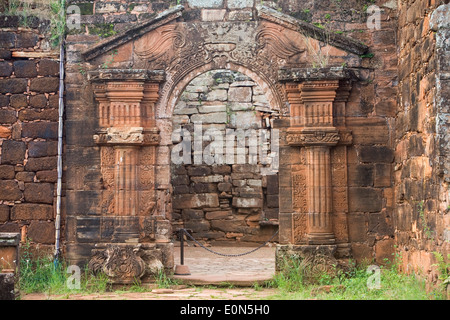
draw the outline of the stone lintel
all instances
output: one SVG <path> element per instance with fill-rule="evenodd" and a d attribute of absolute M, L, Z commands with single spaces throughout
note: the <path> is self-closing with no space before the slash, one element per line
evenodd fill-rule
<path fill-rule="evenodd" d="M 145 129 L 141 127 L 115 127 L 111 128 L 107 128 L 104 130 L 98 131 L 93 137 L 96 144 L 103 145 L 133 145 L 137 146 L 152 145 L 158 145 L 160 140 L 159 129 L 157 128 Z"/>
<path fill-rule="evenodd" d="M 352 69 L 344 67 L 329 67 L 325 68 L 283 68 L 278 71 L 279 80 L 285 82 L 298 82 L 318 80 L 356 80 L 360 78 L 357 70 Z"/>
<path fill-rule="evenodd" d="M 335 146 L 339 142 L 340 138 L 339 132 L 336 128 L 332 127 L 315 128 L 293 127 L 287 128 L 286 140 L 289 146 Z"/>
<path fill-rule="evenodd" d="M 141 80 L 147 82 L 161 82 L 165 80 L 165 74 L 164 70 L 158 70 L 136 69 L 106 69 L 104 70 L 100 70 L 90 71 L 88 74 L 88 80 L 93 82 L 104 81 L 116 81 L 137 80 Z"/>

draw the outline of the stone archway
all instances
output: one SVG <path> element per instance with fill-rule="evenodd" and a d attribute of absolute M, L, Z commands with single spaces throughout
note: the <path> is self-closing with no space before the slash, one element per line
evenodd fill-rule
<path fill-rule="evenodd" d="M 138 25 L 96 45 L 82 53 L 88 73 L 89 87 L 94 97 L 91 103 L 98 121 L 90 128 L 99 157 L 94 162 L 103 184 L 93 197 L 100 209 L 94 216 L 81 212 L 73 212 L 70 217 L 77 234 L 69 247 L 69 256 L 75 260 L 91 259 L 92 268 L 108 270 L 115 281 L 128 281 L 135 276 L 149 275 L 150 266 L 160 265 L 169 270 L 173 267 L 170 218 L 172 210 L 172 187 L 170 181 L 170 154 L 173 108 L 184 87 L 197 75 L 208 70 L 223 69 L 238 71 L 250 76 L 265 92 L 271 108 L 279 111 L 280 119 L 273 121 L 273 126 L 280 131 L 279 209 L 280 243 L 286 248 L 302 248 L 306 245 L 333 246 L 329 251 L 348 255 L 347 211 L 346 146 L 351 143 L 351 134 L 345 127 L 345 108 L 352 81 L 358 78 L 354 70 L 341 67 L 318 69 L 304 68 L 312 63 L 305 41 L 310 41 L 318 49 L 321 41 L 334 50 L 335 56 L 330 58 L 331 65 L 342 65 L 343 56 L 355 66 L 359 64 L 358 56 L 368 50 L 365 46 L 340 35 L 326 35 L 325 31 L 265 7 L 258 8 L 256 18 L 251 21 L 200 21 L 182 22 L 183 6 L 177 6 L 144 23 Z M 131 264 L 127 274 L 115 275 L 111 265 Z M 119 52 L 111 64 L 110 57 L 112 51 Z"/>

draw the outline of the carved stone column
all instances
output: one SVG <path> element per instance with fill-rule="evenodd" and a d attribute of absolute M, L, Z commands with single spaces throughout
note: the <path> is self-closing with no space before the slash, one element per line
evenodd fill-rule
<path fill-rule="evenodd" d="M 93 82 L 95 98 L 98 102 L 99 129 L 93 140 L 103 148 L 112 147 L 114 151 L 113 177 L 114 199 L 113 212 L 107 213 L 116 216 L 137 216 L 148 214 L 139 208 L 147 206 L 140 203 L 141 199 L 140 192 L 145 190 L 147 197 L 149 189 L 144 186 L 149 184 L 154 187 L 153 181 L 141 183 L 141 167 L 145 168 L 144 176 L 154 178 L 154 174 L 148 174 L 148 170 L 154 171 L 154 161 L 155 157 L 141 157 L 145 146 L 145 154 L 148 154 L 148 148 L 155 153 L 155 147 L 159 141 L 159 130 L 155 127 L 154 106 L 158 98 L 159 78 L 145 70 L 106 70 L 101 72 L 91 73 L 90 77 Z M 154 196 L 149 196 L 146 200 L 155 203 Z M 143 158 L 146 162 L 140 163 Z M 102 167 L 107 164 L 102 163 Z"/>
<path fill-rule="evenodd" d="M 170 221 L 157 212 L 157 199 L 155 185 L 156 149 L 160 139 L 159 130 L 156 125 L 154 108 L 159 96 L 159 83 L 164 79 L 161 72 L 145 70 L 116 70 L 112 69 L 93 72 L 89 74 L 97 104 L 99 126 L 93 140 L 100 148 L 101 170 L 103 181 L 103 193 L 101 229 L 104 236 L 102 243 L 96 243 L 96 248 L 91 251 L 92 257 L 89 265 L 92 270 L 105 272 L 113 282 L 128 283 L 145 276 L 159 272 L 161 268 L 169 269 L 173 268 L 173 245 L 170 241 Z"/>
<path fill-rule="evenodd" d="M 333 124 L 333 103 L 339 84 L 338 80 L 321 80 L 319 81 L 308 81 L 298 84 L 298 92 L 303 108 L 303 119 L 300 125 L 290 127 L 287 131 L 287 142 L 292 146 L 298 146 L 305 147 L 307 168 L 306 182 L 307 188 L 306 196 L 307 200 L 307 244 L 335 244 L 332 221 L 332 194 L 330 148 L 337 144 L 340 137 L 337 129 Z"/>

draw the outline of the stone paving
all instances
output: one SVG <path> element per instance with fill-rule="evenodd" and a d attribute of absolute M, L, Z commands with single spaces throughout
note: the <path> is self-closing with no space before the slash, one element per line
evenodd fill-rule
<path fill-rule="evenodd" d="M 229 257 L 217 255 L 206 250 L 204 248 L 191 246 L 185 247 L 184 258 L 184 265 L 188 266 L 191 275 L 175 275 L 175 279 L 179 279 L 185 282 L 195 284 L 212 284 L 229 283 L 235 285 L 250 286 L 257 282 L 261 283 L 265 281 L 270 280 L 275 272 L 275 246 L 268 245 L 246 255 L 235 257 Z M 224 254 L 241 254 L 255 249 L 255 247 L 208 247 L 208 249 Z M 180 264 L 180 247 L 175 247 L 174 257 L 176 265 Z"/>

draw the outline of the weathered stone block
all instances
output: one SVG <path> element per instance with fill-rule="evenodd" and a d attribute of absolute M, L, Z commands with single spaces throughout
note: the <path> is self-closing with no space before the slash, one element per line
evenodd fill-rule
<path fill-rule="evenodd" d="M 45 244 L 53 244 L 55 241 L 55 222 L 32 220 L 27 230 L 27 237 L 31 239 L 33 242 Z"/>
<path fill-rule="evenodd" d="M 377 241 L 376 245 L 375 246 L 375 257 L 377 264 L 381 264 L 381 265 L 385 264 L 389 261 L 390 262 L 392 262 L 394 258 L 393 253 L 395 252 L 395 248 L 394 247 L 395 243 L 394 239 L 390 238 L 391 239 L 384 239 L 380 241 Z"/>
<path fill-rule="evenodd" d="M 228 99 L 229 101 L 240 102 L 251 102 L 252 100 L 252 88 L 250 87 L 231 87 L 228 92 Z"/>
<path fill-rule="evenodd" d="M 26 107 L 28 104 L 27 100 L 27 96 L 23 94 L 13 94 L 10 98 L 10 103 L 11 107 L 18 109 Z"/>
<path fill-rule="evenodd" d="M 51 170 L 56 169 L 57 165 L 57 158 L 55 157 L 43 157 L 41 158 L 29 158 L 25 166 L 25 170 L 28 171 L 36 171 Z"/>
<path fill-rule="evenodd" d="M 5 95 L 0 95 L 0 107 L 7 107 L 9 104 L 10 97 Z"/>
<path fill-rule="evenodd" d="M 253 14 L 252 10 L 235 10 L 230 12 L 229 13 L 228 20 L 231 21 L 248 21 L 252 19 L 253 18 Z"/>
<path fill-rule="evenodd" d="M 22 121 L 34 121 L 39 120 L 43 121 L 45 120 L 54 121 L 54 122 L 58 121 L 58 110 L 56 109 L 48 109 L 40 111 L 41 110 L 31 109 L 25 109 L 19 111 L 19 119 Z"/>
<path fill-rule="evenodd" d="M 183 185 L 188 185 L 189 183 L 189 177 L 186 175 L 175 175 L 177 176 L 172 176 L 171 181 L 172 185 L 176 186 Z"/>
<path fill-rule="evenodd" d="M 184 221 L 185 220 L 197 220 L 202 219 L 204 218 L 204 214 L 202 210 L 187 209 L 183 209 L 181 214 Z"/>
<path fill-rule="evenodd" d="M 21 203 L 14 205 L 11 209 L 11 220 L 45 220 L 52 219 L 54 210 L 52 205 L 42 204 Z"/>
<path fill-rule="evenodd" d="M 38 69 L 38 74 L 42 76 L 57 76 L 59 73 L 59 62 L 57 61 L 50 60 L 46 59 L 42 59 L 38 64 L 39 70 Z"/>
<path fill-rule="evenodd" d="M 37 75 L 36 62 L 33 60 L 17 60 L 19 61 L 14 61 L 14 74 L 19 78 L 29 78 L 36 77 Z"/>
<path fill-rule="evenodd" d="M 26 182 L 33 182 L 35 174 L 33 172 L 29 172 L 21 171 L 23 172 L 18 172 L 15 174 L 15 178 L 19 181 Z"/>
<path fill-rule="evenodd" d="M 44 77 L 40 78 L 35 78 L 31 80 L 30 85 L 30 91 L 32 91 L 40 93 L 48 93 L 57 92 L 59 87 L 59 79 L 56 77 Z"/>
<path fill-rule="evenodd" d="M 16 35 L 16 48 L 27 48 L 36 46 L 37 43 L 39 39 L 38 35 L 34 33 L 28 32 L 26 33 L 21 33 Z"/>
<path fill-rule="evenodd" d="M 229 219 L 232 215 L 232 211 L 230 210 L 220 210 L 222 211 L 217 211 L 207 212 L 205 216 L 206 219 L 210 220 L 225 219 Z"/>
<path fill-rule="evenodd" d="M 47 99 L 44 94 L 39 94 L 31 96 L 30 97 L 30 101 L 29 103 L 31 107 L 38 108 L 45 108 L 47 105 Z"/>
<path fill-rule="evenodd" d="M 11 57 L 11 51 L 7 49 L 0 48 L 0 59 L 10 59 Z M 1 34 L 0 36 L 1 38 Z"/>
<path fill-rule="evenodd" d="M 374 185 L 374 187 L 387 187 L 391 186 L 391 175 L 392 165 L 390 164 L 375 164 Z"/>
<path fill-rule="evenodd" d="M 55 170 L 48 170 L 44 171 L 39 171 L 36 173 L 36 177 L 39 182 L 45 182 L 56 183 L 57 181 L 57 171 Z"/>
<path fill-rule="evenodd" d="M 86 242 L 99 241 L 101 238 L 101 218 L 93 216 L 94 217 L 77 217 L 76 222 L 76 236 L 78 241 L 82 242 Z"/>
<path fill-rule="evenodd" d="M 210 183 L 192 183 L 190 189 L 192 193 L 210 193 L 217 192 L 217 188 L 216 184 Z"/>
<path fill-rule="evenodd" d="M 66 190 L 66 210 L 68 215 L 80 215 L 78 214 L 91 215 L 100 214 L 101 209 L 102 191 L 98 190 L 76 191 L 70 190 Z"/>
<path fill-rule="evenodd" d="M 243 225 L 242 221 L 236 220 L 211 220 L 211 227 L 212 229 L 221 231 L 226 232 L 242 232 L 242 233 L 246 232 L 249 227 Z"/>
<path fill-rule="evenodd" d="M 23 164 L 24 158 L 25 158 L 26 146 L 24 142 L 20 141 L 7 140 L 3 142 L 2 147 L 2 164 Z"/>
<path fill-rule="evenodd" d="M 374 172 L 373 165 L 369 165 L 362 164 L 358 165 L 349 165 L 348 174 L 348 182 L 349 186 L 373 186 L 374 180 Z"/>
<path fill-rule="evenodd" d="M 380 189 L 369 188 L 349 187 L 349 208 L 351 212 L 377 212 L 381 211 L 382 207 L 382 194 Z"/>
<path fill-rule="evenodd" d="M 28 156 L 31 157 L 39 157 L 56 156 L 57 154 L 57 141 L 30 141 L 28 145 Z"/>
<path fill-rule="evenodd" d="M 15 175 L 15 173 L 14 166 L 10 165 L 0 165 L 0 179 L 6 180 L 10 179 L 14 179 Z"/>
<path fill-rule="evenodd" d="M 190 229 L 195 233 L 204 231 L 208 231 L 210 229 L 210 225 L 208 221 L 200 220 L 190 220 L 185 222 L 185 227 L 186 229 Z"/>
<path fill-rule="evenodd" d="M 279 186 L 278 179 L 278 175 L 268 175 L 266 176 L 267 182 L 267 194 L 278 194 L 279 192 Z"/>
<path fill-rule="evenodd" d="M 0 32 L 0 47 L 5 48 L 15 48 L 16 34 L 12 32 Z"/>
<path fill-rule="evenodd" d="M 53 184 L 47 183 L 25 183 L 24 197 L 27 202 L 53 204 L 53 188 L 54 190 Z"/>
<path fill-rule="evenodd" d="M 57 139 L 58 135 L 58 124 L 55 122 L 36 122 L 32 123 L 22 123 L 22 137 L 34 138 L 53 139 Z"/>
<path fill-rule="evenodd" d="M 219 203 L 218 194 L 214 193 L 205 193 L 203 194 L 188 194 L 174 195 L 172 205 L 174 209 L 195 208 L 201 208 L 208 207 L 212 208 L 219 207 Z"/>
<path fill-rule="evenodd" d="M 224 180 L 223 176 L 221 175 L 210 175 L 208 176 L 195 176 L 191 177 L 191 179 L 193 182 L 200 183 L 214 183 L 223 182 Z"/>
<path fill-rule="evenodd" d="M 230 174 L 231 172 L 231 167 L 228 165 L 213 165 L 212 168 L 212 172 L 215 174 Z"/>
<path fill-rule="evenodd" d="M 211 174 L 211 168 L 207 166 L 191 166 L 193 167 L 188 167 L 187 171 L 189 176 L 203 176 Z"/>
<path fill-rule="evenodd" d="M 218 191 L 223 192 L 231 192 L 232 188 L 232 184 L 227 182 L 222 182 L 224 183 L 220 183 L 217 185 Z"/>
<path fill-rule="evenodd" d="M 380 163 L 392 163 L 394 158 L 394 154 L 393 150 L 387 147 L 383 146 L 361 146 L 359 150 L 359 154 L 360 160 L 363 162 Z"/>
<path fill-rule="evenodd" d="M 367 238 L 368 224 L 365 214 L 350 214 L 348 221 L 349 226 L 348 227 L 349 231 L 349 235 L 350 241 L 355 242 L 362 242 L 366 241 Z"/>
<path fill-rule="evenodd" d="M 13 93 L 11 94 L 18 93 L 22 93 L 27 91 L 27 79 L 16 78 L 13 78 L 9 79 L 0 79 L 0 93 Z"/>
<path fill-rule="evenodd" d="M 4 61 L 0 61 L 0 76 L 3 77 L 8 77 L 11 75 L 13 70 L 12 65 L 8 62 Z"/>
<path fill-rule="evenodd" d="M 0 207 L 0 223 L 8 222 L 9 218 L 10 209 L 8 205 L 1 204 Z"/>
<path fill-rule="evenodd" d="M 7 124 L 12 124 L 16 122 L 17 121 L 16 112 L 12 110 L 8 110 L 0 109 L 0 123 Z"/>
<path fill-rule="evenodd" d="M 267 195 L 266 198 L 266 203 L 268 208 L 278 208 L 279 206 L 279 199 L 278 195 Z"/>

